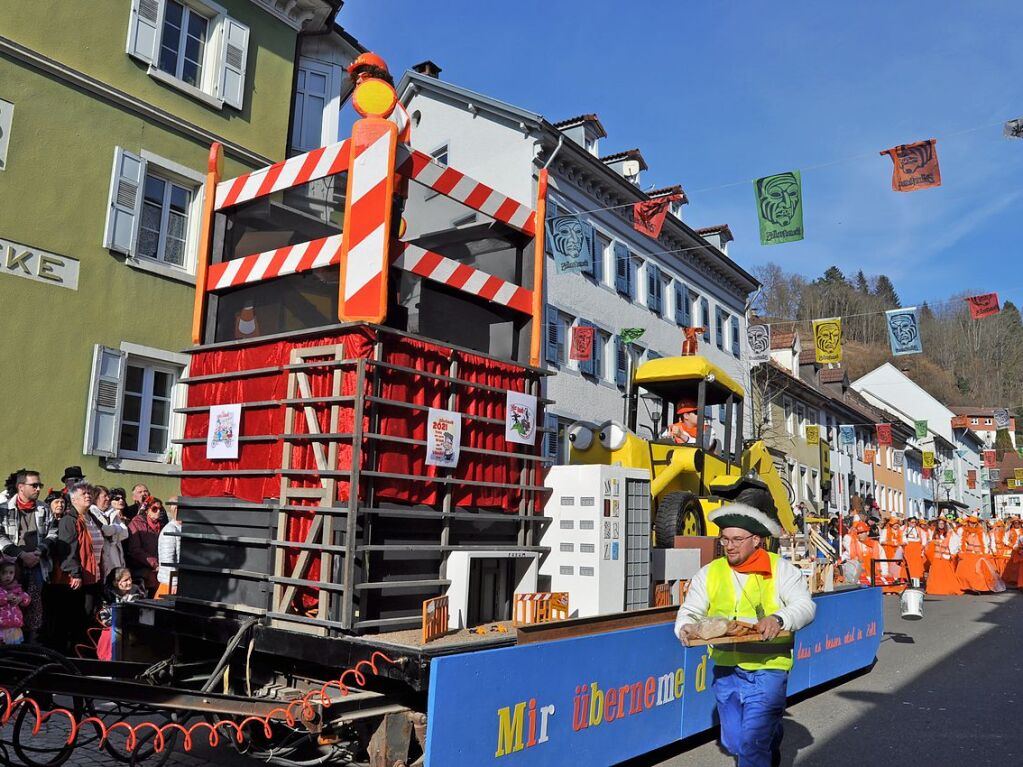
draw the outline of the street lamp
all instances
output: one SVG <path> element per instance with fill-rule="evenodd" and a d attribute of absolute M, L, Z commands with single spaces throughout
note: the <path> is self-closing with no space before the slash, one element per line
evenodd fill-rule
<path fill-rule="evenodd" d="M 653 425 L 650 429 L 653 439 L 657 438 L 661 420 L 663 403 L 661 397 L 650 392 L 640 395 L 640 399 L 643 400 L 644 406 Z"/>

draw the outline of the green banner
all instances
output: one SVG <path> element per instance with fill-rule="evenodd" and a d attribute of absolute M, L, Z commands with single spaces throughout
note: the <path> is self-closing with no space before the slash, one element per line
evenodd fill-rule
<path fill-rule="evenodd" d="M 620 333 L 620 337 L 623 344 L 628 345 L 633 343 L 645 334 L 645 328 L 623 328 Z"/>
<path fill-rule="evenodd" d="M 928 435 L 928 420 L 914 420 L 915 435 L 917 439 L 925 439 Z"/>
<path fill-rule="evenodd" d="M 804 239 L 803 213 L 800 171 L 792 171 L 761 178 L 754 181 L 759 220 L 761 243 L 767 245 L 796 241 Z"/>
<path fill-rule="evenodd" d="M 945 469 L 943 472 L 943 482 L 946 484 L 955 484 L 955 475 L 953 469 Z"/>

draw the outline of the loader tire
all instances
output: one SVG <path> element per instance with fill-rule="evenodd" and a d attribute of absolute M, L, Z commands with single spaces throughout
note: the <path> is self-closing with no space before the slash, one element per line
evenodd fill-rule
<path fill-rule="evenodd" d="M 701 536 L 705 534 L 703 509 L 697 496 L 690 492 L 680 491 L 667 494 L 659 500 L 655 517 L 654 532 L 654 545 L 658 548 L 669 548 L 673 546 L 674 537 L 678 535 Z"/>

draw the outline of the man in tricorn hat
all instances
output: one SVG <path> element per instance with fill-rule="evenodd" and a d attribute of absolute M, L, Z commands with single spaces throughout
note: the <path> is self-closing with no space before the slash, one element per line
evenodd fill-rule
<path fill-rule="evenodd" d="M 713 685 L 721 727 L 721 745 L 737 758 L 739 767 L 766 767 L 779 764 L 788 674 L 793 664 L 792 637 L 779 638 L 780 631 L 794 632 L 813 621 L 816 608 L 801 572 L 788 562 L 762 548 L 763 539 L 784 533 L 778 518 L 748 505 L 730 504 L 709 513 L 709 519 L 717 525 L 725 556 L 702 568 L 692 580 L 685 601 L 676 617 L 675 632 L 682 642 L 694 631 L 696 621 L 705 617 L 722 617 L 754 623 L 765 641 L 712 648 L 710 652 L 715 664 Z"/>

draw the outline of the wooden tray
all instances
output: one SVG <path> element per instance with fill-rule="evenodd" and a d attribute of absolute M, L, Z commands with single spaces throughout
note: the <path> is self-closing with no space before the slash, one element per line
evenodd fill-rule
<path fill-rule="evenodd" d="M 722 636 L 707 640 L 695 639 L 686 640 L 685 644 L 687 647 L 702 646 L 725 646 L 760 641 L 765 641 L 762 635 L 758 633 L 754 633 L 743 636 L 737 637 Z M 775 638 L 788 638 L 792 637 L 792 632 L 782 630 Z"/>

